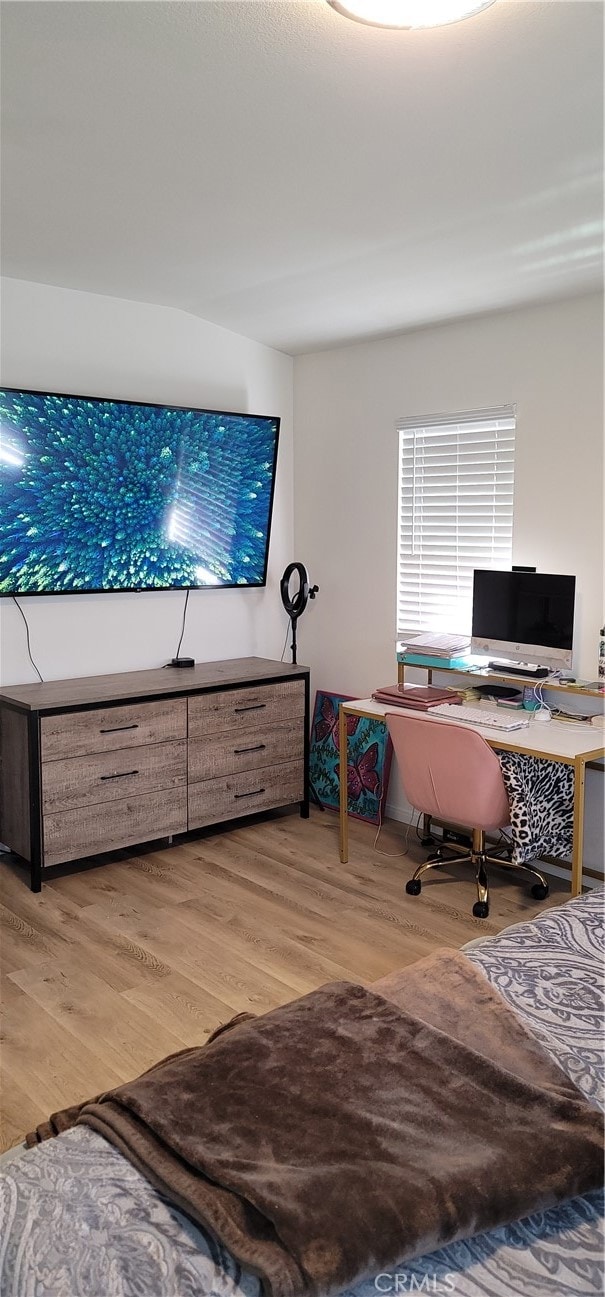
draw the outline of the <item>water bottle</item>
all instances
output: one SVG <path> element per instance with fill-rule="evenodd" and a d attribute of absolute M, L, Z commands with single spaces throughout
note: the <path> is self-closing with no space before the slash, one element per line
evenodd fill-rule
<path fill-rule="evenodd" d="M 537 711 L 541 705 L 536 695 L 534 686 L 525 686 L 523 690 L 523 709 L 530 711 Z"/>
<path fill-rule="evenodd" d="M 598 670 L 598 674 L 599 680 L 605 680 L 605 625 L 600 629 L 599 636 L 599 647 Z"/>

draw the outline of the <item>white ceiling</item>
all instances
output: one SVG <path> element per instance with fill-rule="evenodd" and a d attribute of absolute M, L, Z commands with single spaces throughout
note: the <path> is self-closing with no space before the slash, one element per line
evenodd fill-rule
<path fill-rule="evenodd" d="M 11 1 L 3 5 L 3 271 L 6 275 L 181 308 L 292 354 L 474 313 L 588 290 L 600 284 L 602 198 L 603 6 L 600 0 L 500 0 L 481 15 L 443 29 L 393 33 L 347 21 L 321 0 L 195 0 L 191 3 Z"/>

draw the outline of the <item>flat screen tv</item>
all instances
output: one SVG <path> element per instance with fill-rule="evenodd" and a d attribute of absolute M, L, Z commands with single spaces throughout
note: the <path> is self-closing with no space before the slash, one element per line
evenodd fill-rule
<path fill-rule="evenodd" d="M 6 388 L 0 390 L 0 595 L 31 595 L 153 590 L 175 588 L 263 586 L 266 579 L 280 418 L 192 408 Z"/>

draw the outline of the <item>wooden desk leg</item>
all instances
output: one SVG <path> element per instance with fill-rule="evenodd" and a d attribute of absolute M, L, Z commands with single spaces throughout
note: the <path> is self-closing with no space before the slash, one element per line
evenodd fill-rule
<path fill-rule="evenodd" d="M 574 805 L 571 892 L 572 896 L 579 896 L 582 892 L 583 843 L 584 829 L 585 775 L 585 762 L 581 759 L 574 761 Z"/>
<path fill-rule="evenodd" d="M 348 863 L 348 796 L 347 775 L 348 753 L 346 717 L 342 703 L 339 708 L 339 751 L 340 761 L 339 784 L 339 815 L 340 859 L 341 863 Z"/>

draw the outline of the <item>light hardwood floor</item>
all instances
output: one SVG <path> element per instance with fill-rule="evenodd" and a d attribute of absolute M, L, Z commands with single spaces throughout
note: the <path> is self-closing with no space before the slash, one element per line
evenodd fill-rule
<path fill-rule="evenodd" d="M 410 841 L 408 858 L 376 852 L 372 827 L 351 821 L 350 863 L 339 864 L 336 817 L 313 809 L 309 822 L 291 814 L 164 849 L 122 852 L 101 866 L 46 883 L 38 896 L 28 890 L 25 871 L 5 860 L 0 865 L 2 936 L 0 954 L 2 981 L 2 1148 L 10 1148 L 49 1113 L 130 1079 L 167 1053 L 203 1041 L 216 1026 L 242 1010 L 262 1012 L 328 981 L 342 978 L 369 982 L 442 946 L 457 947 L 478 936 L 491 934 L 569 896 L 567 885 L 553 880 L 549 902 L 535 903 L 527 886 L 492 868 L 490 919 L 476 921 L 470 912 L 475 895 L 471 867 L 437 870 L 418 898 L 406 896 L 404 884 L 422 849 Z M 378 844 L 382 852 L 400 853 L 405 844 L 401 832 L 387 825 Z"/>

